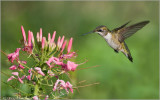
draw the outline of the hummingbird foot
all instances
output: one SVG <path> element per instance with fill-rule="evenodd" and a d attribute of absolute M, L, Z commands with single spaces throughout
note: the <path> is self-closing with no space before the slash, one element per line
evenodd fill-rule
<path fill-rule="evenodd" d="M 114 49 L 115 52 L 118 53 L 118 50 Z"/>

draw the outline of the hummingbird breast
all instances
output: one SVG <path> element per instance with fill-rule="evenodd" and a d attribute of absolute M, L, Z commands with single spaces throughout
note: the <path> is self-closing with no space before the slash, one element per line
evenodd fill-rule
<path fill-rule="evenodd" d="M 104 37 L 106 41 L 109 45 L 111 47 L 116 50 L 119 50 L 120 46 L 120 42 L 118 40 L 118 36 L 117 36 L 114 34 L 108 33 L 108 34 L 104 36 Z"/>

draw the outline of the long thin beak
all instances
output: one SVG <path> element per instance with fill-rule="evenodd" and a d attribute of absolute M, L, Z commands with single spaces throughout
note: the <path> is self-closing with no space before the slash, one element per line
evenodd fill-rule
<path fill-rule="evenodd" d="M 82 35 L 82 36 L 92 33 L 94 33 L 94 31 L 90 31 L 90 32 L 83 34 Z"/>

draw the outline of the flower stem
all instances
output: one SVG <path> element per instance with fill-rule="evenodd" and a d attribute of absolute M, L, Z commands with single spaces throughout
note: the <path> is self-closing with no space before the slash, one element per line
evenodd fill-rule
<path fill-rule="evenodd" d="M 38 84 L 36 84 L 34 90 L 34 95 L 37 96 L 38 96 L 38 93 L 39 89 Z"/>

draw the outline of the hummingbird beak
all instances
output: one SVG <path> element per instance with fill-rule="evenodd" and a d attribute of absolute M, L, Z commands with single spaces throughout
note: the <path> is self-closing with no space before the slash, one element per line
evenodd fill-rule
<path fill-rule="evenodd" d="M 84 34 L 82 34 L 82 36 L 92 33 L 94 33 L 94 31 L 89 32 Z"/>

